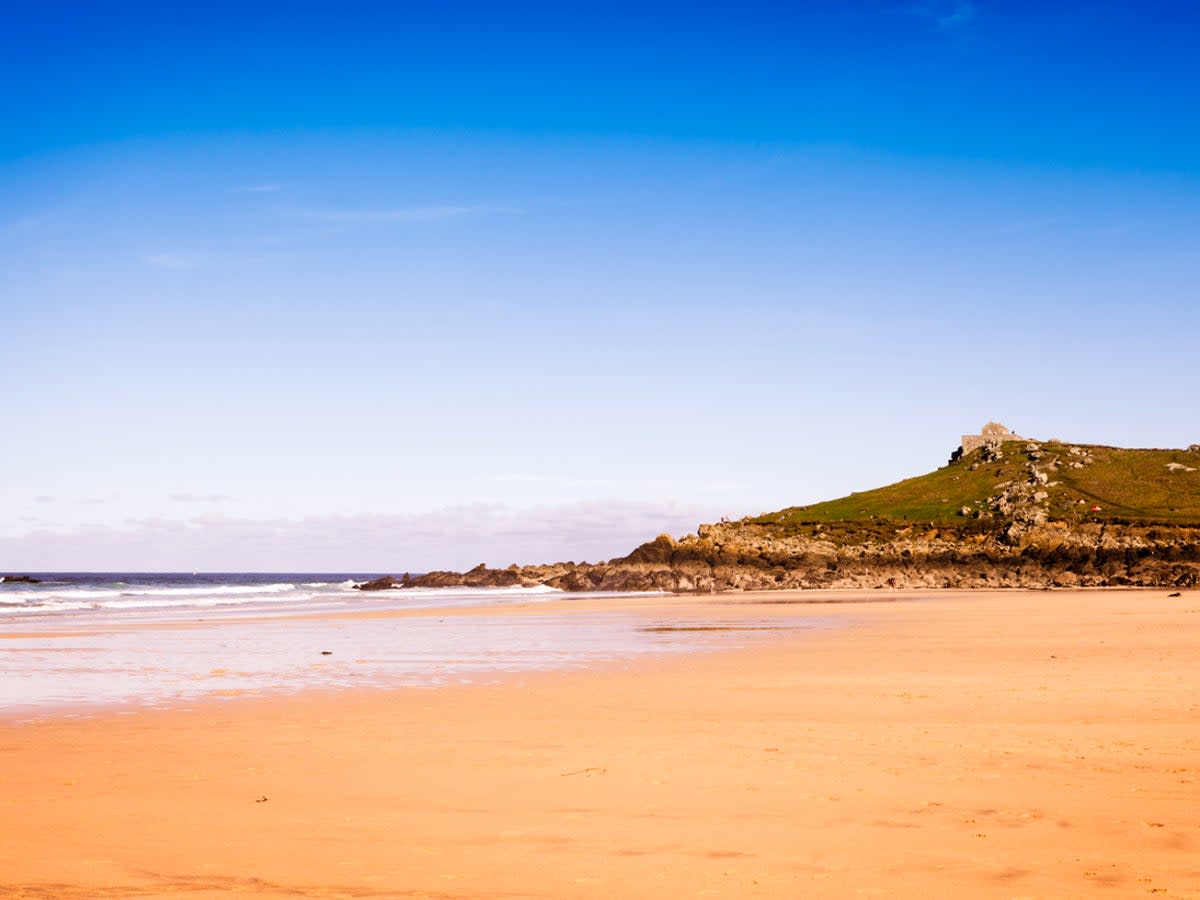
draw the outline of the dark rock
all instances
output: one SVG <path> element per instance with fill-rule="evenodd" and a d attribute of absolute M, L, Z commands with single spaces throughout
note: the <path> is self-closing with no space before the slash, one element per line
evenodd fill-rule
<path fill-rule="evenodd" d="M 390 575 L 385 576 L 360 584 L 353 585 L 355 589 L 363 591 L 374 591 L 387 590 L 402 587 L 402 582 Z"/>
<path fill-rule="evenodd" d="M 5 583 L 13 583 L 36 584 L 43 583 L 39 580 L 25 575 L 9 575 L 7 576 L 0 577 L 0 582 Z"/>
<path fill-rule="evenodd" d="M 671 536 L 662 534 L 652 541 L 642 545 L 630 553 L 623 561 L 629 563 L 662 563 L 670 561 L 676 549 L 677 545 Z"/>
<path fill-rule="evenodd" d="M 401 582 L 403 587 L 457 587 L 462 586 L 466 583 L 462 573 L 446 571 L 433 571 L 422 575 L 410 577 Z"/>
<path fill-rule="evenodd" d="M 567 573 L 553 577 L 546 582 L 547 585 L 561 590 L 577 592 L 594 590 L 596 585 L 581 571 L 572 571 Z"/>

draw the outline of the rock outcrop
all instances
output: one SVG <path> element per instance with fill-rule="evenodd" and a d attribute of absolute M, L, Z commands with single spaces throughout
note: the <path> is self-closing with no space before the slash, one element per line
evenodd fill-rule
<path fill-rule="evenodd" d="M 402 586 L 402 581 L 390 576 L 385 576 L 360 584 L 354 584 L 354 588 L 361 591 L 374 591 L 387 590 L 400 587 Z"/>
<path fill-rule="evenodd" d="M 465 573 L 437 572 L 403 580 L 403 587 L 547 585 L 569 591 L 668 591 L 672 592 L 836 588 L 1021 588 L 1115 586 L 1200 587 L 1200 528 L 1155 528 L 1090 524 L 1069 529 L 1060 522 L 1038 521 L 1038 515 L 1025 513 L 1027 499 L 1023 493 L 1013 503 L 1023 518 L 992 534 L 970 527 L 920 527 L 891 523 L 891 534 L 854 535 L 842 528 L 828 527 L 813 534 L 783 534 L 772 526 L 743 522 L 703 526 L 698 533 L 676 541 L 665 535 L 643 545 L 625 557 L 598 564 L 563 563 L 491 569 L 481 565 Z"/>

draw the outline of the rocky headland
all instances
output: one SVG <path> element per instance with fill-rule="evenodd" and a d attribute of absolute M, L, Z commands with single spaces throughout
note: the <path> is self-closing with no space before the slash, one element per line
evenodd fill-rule
<path fill-rule="evenodd" d="M 1200 586 L 1200 444 L 1184 450 L 1138 450 L 1026 440 L 990 423 L 969 452 L 955 451 L 949 464 L 929 474 L 834 501 L 700 527 L 679 540 L 663 534 L 623 557 L 600 563 L 561 563 L 490 568 L 482 564 L 466 572 L 441 571 L 378 580 L 361 588 L 549 586 L 568 591 L 664 591 L 681 592 L 837 588 L 1025 588 L 1113 586 L 1188 587 Z"/>

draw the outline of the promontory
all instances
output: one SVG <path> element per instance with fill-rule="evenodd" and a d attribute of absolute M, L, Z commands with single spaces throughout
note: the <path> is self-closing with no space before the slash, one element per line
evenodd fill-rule
<path fill-rule="evenodd" d="M 695 592 L 812 588 L 1024 588 L 1117 586 L 1194 587 L 1200 584 L 1200 444 L 1184 449 L 1134 449 L 1023 438 L 993 422 L 976 435 L 965 435 L 947 464 L 929 473 L 883 487 L 824 502 L 708 525 L 679 539 L 663 534 L 622 557 L 601 563 L 561 563 L 490 568 L 482 564 L 464 573 L 441 571 L 381 580 L 367 588 L 546 585 L 569 591 L 654 591 Z"/>

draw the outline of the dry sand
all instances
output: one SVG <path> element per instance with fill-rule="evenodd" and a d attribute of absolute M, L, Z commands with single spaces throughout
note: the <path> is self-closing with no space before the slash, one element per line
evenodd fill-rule
<path fill-rule="evenodd" d="M 661 619 L 663 605 L 688 618 L 823 616 L 840 628 L 781 634 L 753 649 L 660 659 L 586 671 L 519 675 L 498 686 L 370 691 L 195 704 L 190 708 L 0 725 L 0 897 L 218 897 L 237 892 L 268 897 L 1054 897 L 1200 896 L 1200 594 L 1168 598 L 1167 591 L 938 593 L 930 600 L 811 606 L 778 601 L 822 599 L 814 594 L 725 595 L 715 600 L 621 600 Z"/>

